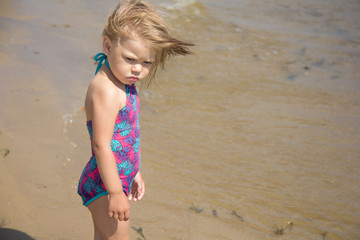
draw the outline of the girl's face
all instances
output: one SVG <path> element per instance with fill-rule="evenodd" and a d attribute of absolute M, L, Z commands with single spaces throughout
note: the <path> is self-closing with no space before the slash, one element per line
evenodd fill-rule
<path fill-rule="evenodd" d="M 111 42 L 106 36 L 104 39 L 104 52 L 107 56 L 110 67 L 113 74 L 121 83 L 125 84 L 130 85 L 136 82 L 145 78 L 149 73 L 153 63 L 155 59 L 155 52 L 149 48 L 147 42 L 140 38 L 136 38 L 132 39 L 128 38 L 121 41 L 120 42 L 114 41 Z"/>

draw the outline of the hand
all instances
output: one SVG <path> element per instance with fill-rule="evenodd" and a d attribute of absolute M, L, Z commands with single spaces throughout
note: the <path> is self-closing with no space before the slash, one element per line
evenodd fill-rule
<path fill-rule="evenodd" d="M 129 220 L 130 216 L 130 205 L 129 201 L 126 196 L 122 191 L 121 193 L 115 194 L 110 194 L 108 195 L 109 205 L 109 217 L 113 218 L 120 221 L 125 221 Z"/>
<path fill-rule="evenodd" d="M 143 196 L 145 192 L 145 186 L 144 181 L 140 172 L 140 170 L 136 175 L 133 181 L 131 189 L 129 196 L 129 200 L 138 201 L 139 199 L 140 201 Z"/>

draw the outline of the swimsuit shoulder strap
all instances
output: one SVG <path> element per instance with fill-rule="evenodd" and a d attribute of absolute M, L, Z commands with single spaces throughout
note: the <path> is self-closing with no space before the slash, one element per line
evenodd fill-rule
<path fill-rule="evenodd" d="M 111 70 L 110 66 L 107 60 L 107 56 L 103 53 L 99 53 L 95 55 L 94 60 L 98 62 L 97 69 L 96 67 L 95 76 L 105 61 L 106 66 Z"/>

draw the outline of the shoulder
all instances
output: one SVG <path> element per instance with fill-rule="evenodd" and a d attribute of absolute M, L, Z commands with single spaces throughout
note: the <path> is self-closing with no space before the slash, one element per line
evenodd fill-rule
<path fill-rule="evenodd" d="M 109 79 L 102 76 L 96 75 L 92 81 L 90 82 L 86 98 L 89 106 L 93 108 L 97 105 L 97 106 L 105 108 L 120 109 L 123 104 L 123 100 L 125 95 L 125 102 L 126 98 L 125 88 L 123 89 L 115 84 Z"/>
<path fill-rule="evenodd" d="M 112 104 L 120 103 L 121 102 L 121 98 L 125 93 L 125 88 L 122 88 L 112 82 L 110 79 L 99 76 L 96 76 L 91 82 L 89 86 L 89 90 L 92 94 L 92 98 L 100 98 L 100 99 L 105 101 L 107 100 L 112 102 Z"/>

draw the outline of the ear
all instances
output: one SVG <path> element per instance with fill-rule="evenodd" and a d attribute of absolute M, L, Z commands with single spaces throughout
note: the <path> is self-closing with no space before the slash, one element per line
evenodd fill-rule
<path fill-rule="evenodd" d="M 112 43 L 110 39 L 106 36 L 104 36 L 103 41 L 103 53 L 104 51 L 105 55 L 108 55 L 110 52 Z"/>

